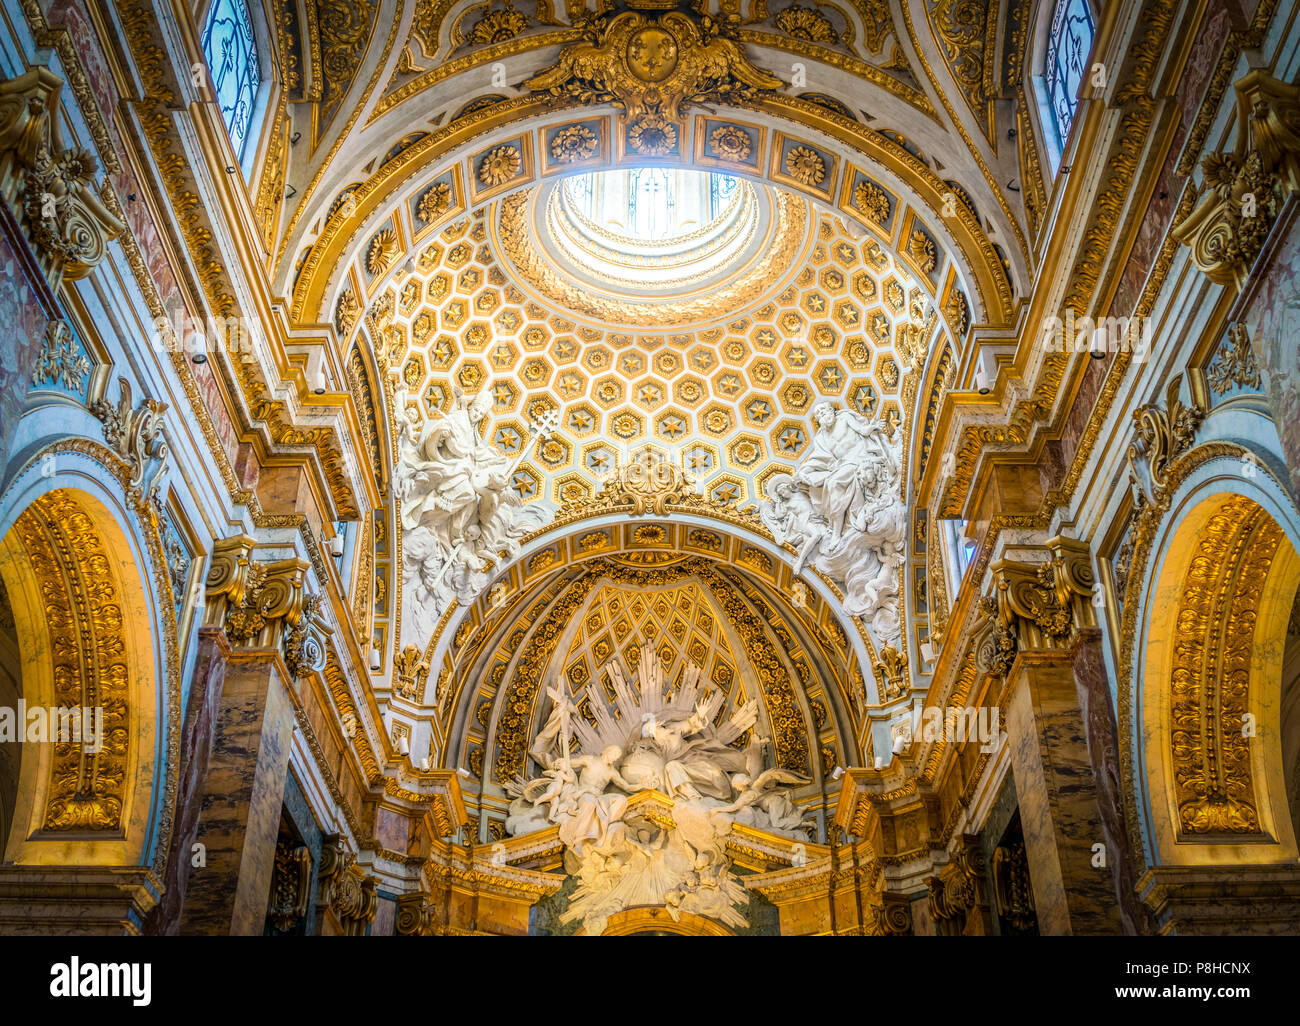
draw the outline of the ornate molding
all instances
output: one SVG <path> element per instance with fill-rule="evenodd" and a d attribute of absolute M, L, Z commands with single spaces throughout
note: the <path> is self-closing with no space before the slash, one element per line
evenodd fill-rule
<path fill-rule="evenodd" d="M 126 227 L 109 211 L 93 185 L 99 161 L 88 149 L 64 146 L 60 126 L 60 94 L 63 81 L 46 67 L 37 67 L 0 83 L 0 195 L 23 226 L 52 289 L 57 290 L 62 279 L 75 280 L 83 277 L 106 256 L 108 243 Z"/>
<path fill-rule="evenodd" d="M 1255 69 L 1233 84 L 1237 94 L 1237 130 L 1234 150 L 1211 152 L 1200 161 L 1206 191 L 1191 213 L 1173 232 L 1175 239 L 1191 248 L 1193 262 L 1211 281 L 1241 289 L 1288 195 L 1300 189 L 1300 88 L 1276 80 L 1263 69 Z"/>

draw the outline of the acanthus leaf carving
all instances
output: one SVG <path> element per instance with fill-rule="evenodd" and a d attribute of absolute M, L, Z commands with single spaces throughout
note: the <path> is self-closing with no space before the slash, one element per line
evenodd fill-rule
<path fill-rule="evenodd" d="M 1254 69 L 1234 84 L 1237 95 L 1237 130 L 1234 150 L 1213 152 L 1201 160 L 1205 190 L 1191 214 L 1172 232 L 1175 240 L 1190 247 L 1194 263 L 1211 281 L 1239 288 L 1243 287 L 1288 195 L 1300 189 L 1300 88 L 1272 78 L 1265 69 Z"/>
<path fill-rule="evenodd" d="M 137 506 L 146 496 L 152 500 L 158 495 L 168 453 L 168 449 L 162 432 L 164 415 L 168 408 L 166 403 L 150 398 L 143 399 L 138 407 L 133 406 L 131 388 L 128 380 L 122 377 L 119 381 L 119 400 L 116 406 L 101 398 L 89 403 L 89 412 L 103 423 L 105 440 L 116 454 L 123 459 L 129 468 L 129 476 L 124 483 L 128 499 Z"/>
<path fill-rule="evenodd" d="M 93 185 L 99 162 L 88 149 L 63 146 L 59 123 L 61 79 L 47 68 L 38 66 L 0 84 L 0 193 L 23 225 L 52 287 L 57 289 L 60 280 L 82 278 L 105 257 L 108 245 L 126 226 L 111 213 Z"/>

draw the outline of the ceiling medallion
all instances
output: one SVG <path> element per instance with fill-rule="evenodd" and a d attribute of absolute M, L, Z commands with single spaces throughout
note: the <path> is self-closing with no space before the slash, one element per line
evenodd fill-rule
<path fill-rule="evenodd" d="M 649 0 L 628 0 L 631 10 L 605 11 L 578 22 L 583 38 L 562 51 L 556 65 L 523 83 L 529 90 L 575 99 L 583 103 L 611 102 L 622 108 L 629 139 L 641 140 L 641 152 L 646 156 L 669 152 L 675 143 L 676 131 L 673 125 L 692 102 L 752 102 L 759 94 L 782 87 L 781 80 L 751 64 L 736 36 L 738 19 L 716 20 L 693 2 L 688 9 L 659 11 L 665 5 Z"/>

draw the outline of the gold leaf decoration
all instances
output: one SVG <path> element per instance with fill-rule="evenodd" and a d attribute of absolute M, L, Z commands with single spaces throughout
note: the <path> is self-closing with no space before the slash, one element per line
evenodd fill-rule
<path fill-rule="evenodd" d="M 491 150 L 480 160 L 477 173 L 480 182 L 487 187 L 494 187 L 505 183 L 519 175 L 522 169 L 522 159 L 518 147 L 513 145 L 502 145 Z"/>
<path fill-rule="evenodd" d="M 584 125 L 571 125 L 560 129 L 552 138 L 550 149 L 552 158 L 560 163 L 570 163 L 588 159 L 596 153 L 598 142 L 596 135 Z"/>
<path fill-rule="evenodd" d="M 889 221 L 890 205 L 886 192 L 874 183 L 864 180 L 855 185 L 851 202 L 855 209 L 878 225 L 883 226 Z"/>
<path fill-rule="evenodd" d="M 840 40 L 832 24 L 823 14 L 814 8 L 796 4 L 778 13 L 774 20 L 775 26 L 781 31 L 797 39 L 812 43 L 825 44 L 834 44 Z"/>
<path fill-rule="evenodd" d="M 785 161 L 785 170 L 790 177 L 801 184 L 811 186 L 821 185 L 826 176 L 826 167 L 823 159 L 813 148 L 802 146 L 796 146 L 787 153 Z"/>
<path fill-rule="evenodd" d="M 426 224 L 436 221 L 447 212 L 451 204 L 452 194 L 450 186 L 444 182 L 438 182 L 429 188 L 420 198 L 417 205 L 416 213 L 418 218 Z"/>
<path fill-rule="evenodd" d="M 747 161 L 752 151 L 752 145 L 749 134 L 739 127 L 731 125 L 724 125 L 713 130 L 709 137 L 709 145 L 715 154 L 725 159 L 738 162 Z"/>

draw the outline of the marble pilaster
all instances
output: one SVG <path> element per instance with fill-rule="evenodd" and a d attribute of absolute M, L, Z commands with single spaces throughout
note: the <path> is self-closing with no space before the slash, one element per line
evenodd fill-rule
<path fill-rule="evenodd" d="M 263 929 L 272 877 L 294 719 L 292 704 L 285 685 L 288 674 L 278 653 L 253 651 L 238 651 L 227 664 L 218 707 L 215 736 L 201 797 L 196 839 L 205 849 L 206 866 L 193 868 L 180 917 L 179 933 L 212 935 L 260 935 Z"/>
<path fill-rule="evenodd" d="M 1123 930 L 1109 862 L 1124 855 L 1108 847 L 1077 689 L 1075 664 L 1079 646 L 1068 650 L 1020 652 L 1009 674 L 1008 737 L 1023 832 L 1040 931 L 1044 935 L 1087 934 L 1116 934 Z M 1096 845 L 1100 845 L 1106 864 L 1095 865 L 1099 855 Z"/>

